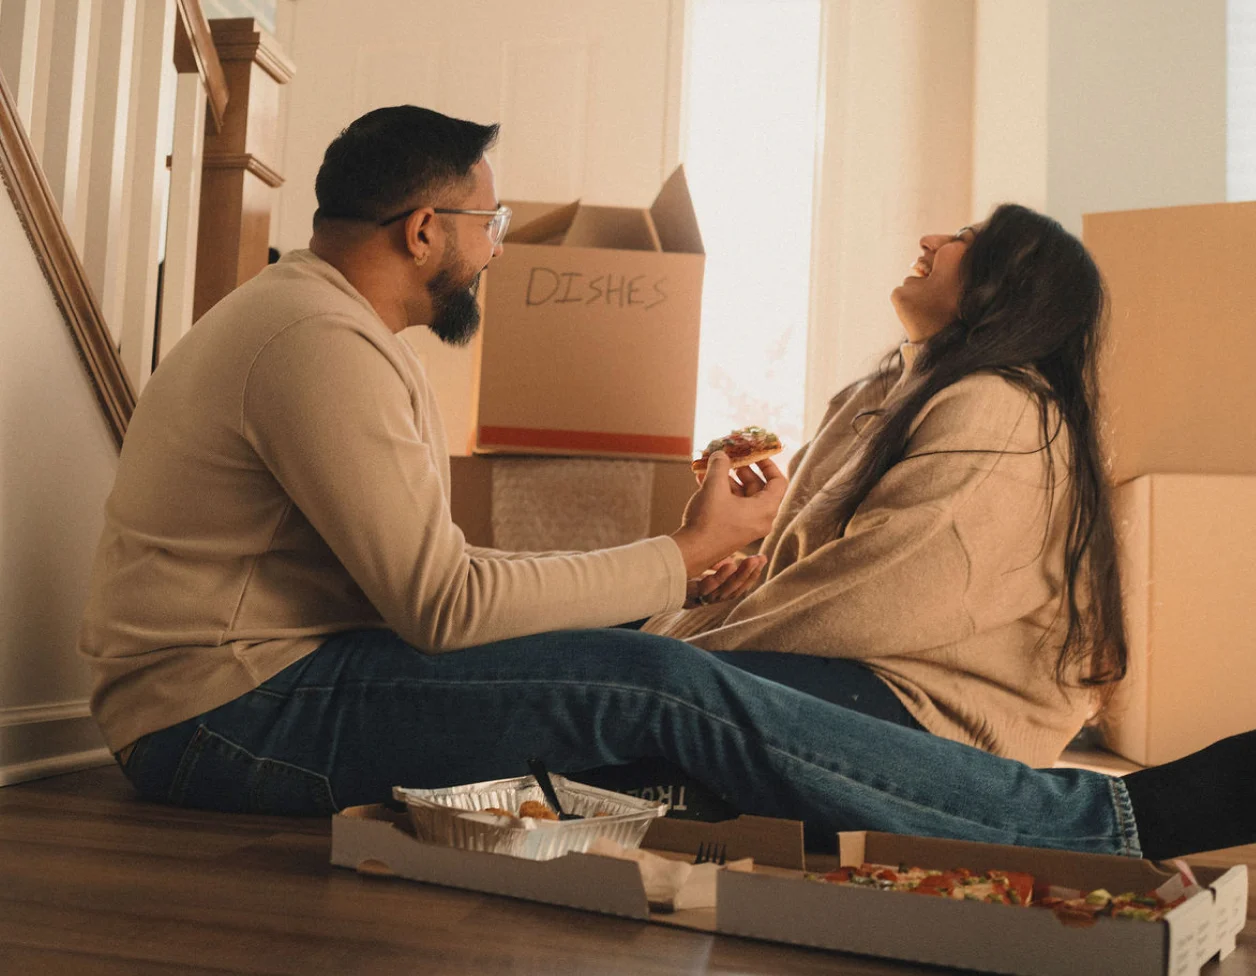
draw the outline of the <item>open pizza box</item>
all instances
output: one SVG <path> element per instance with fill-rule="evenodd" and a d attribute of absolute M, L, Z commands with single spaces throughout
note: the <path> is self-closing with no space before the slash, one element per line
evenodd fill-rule
<path fill-rule="evenodd" d="M 575 852 L 544 862 L 423 843 L 413 835 L 405 815 L 376 805 L 349 808 L 333 818 L 331 863 L 367 874 L 393 876 L 697 930 L 980 971 L 1038 976 L 1077 976 L 1081 973 L 1180 976 L 1197 973 L 1208 959 L 1230 953 L 1247 917 L 1247 867 L 1193 869 L 1202 890 L 1155 922 L 1101 918 L 1086 928 L 1065 926 L 1048 910 L 918 896 L 807 880 L 803 871 L 822 872 L 863 862 L 1026 872 L 1055 884 L 1087 890 L 1151 891 L 1174 873 L 1149 862 L 1126 858 L 862 832 L 839 834 L 837 855 L 804 855 L 801 822 L 746 816 L 717 823 L 659 819 L 652 824 L 642 847 L 650 852 L 691 861 L 700 844 L 724 844 L 729 862 L 753 857 L 753 870 L 719 870 L 715 875 L 715 908 L 653 911 L 636 862 Z"/>

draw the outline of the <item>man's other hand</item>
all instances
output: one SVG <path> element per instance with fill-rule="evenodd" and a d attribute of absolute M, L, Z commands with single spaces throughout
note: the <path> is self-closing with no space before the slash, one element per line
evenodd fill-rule
<path fill-rule="evenodd" d="M 690 609 L 702 605 L 739 600 L 748 593 L 760 579 L 767 560 L 765 556 L 756 555 L 743 558 L 735 556 L 722 560 L 713 566 L 711 571 L 697 579 L 689 580 L 687 586 L 685 608 Z"/>

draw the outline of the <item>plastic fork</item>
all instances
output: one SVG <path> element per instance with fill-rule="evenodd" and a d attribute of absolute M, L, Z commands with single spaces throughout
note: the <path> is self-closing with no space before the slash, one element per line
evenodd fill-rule
<path fill-rule="evenodd" d="M 726 844 L 700 843 L 694 864 L 712 863 L 723 866 L 726 862 Z"/>
<path fill-rule="evenodd" d="M 538 758 L 532 758 L 527 761 L 529 768 L 541 789 L 547 802 L 560 821 L 567 821 L 583 819 L 580 816 L 563 811 L 545 765 L 543 761 Z"/>

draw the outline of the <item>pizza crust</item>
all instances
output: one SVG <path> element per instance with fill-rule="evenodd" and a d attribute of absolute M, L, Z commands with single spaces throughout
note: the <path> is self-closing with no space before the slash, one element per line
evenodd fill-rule
<path fill-rule="evenodd" d="M 751 465 L 767 459 L 782 452 L 783 446 L 779 446 L 763 449 L 735 459 L 731 459 L 733 470 Z M 705 456 L 691 462 L 691 470 L 696 473 L 705 473 L 708 467 L 709 457 Z"/>

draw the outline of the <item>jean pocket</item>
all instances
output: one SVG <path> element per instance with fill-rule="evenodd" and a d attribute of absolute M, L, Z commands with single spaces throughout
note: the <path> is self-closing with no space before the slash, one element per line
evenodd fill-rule
<path fill-rule="evenodd" d="M 328 777 L 283 761 L 257 756 L 201 724 L 185 749 L 170 787 L 169 802 L 179 805 L 230 812 L 300 816 L 327 816 L 337 811 Z"/>

